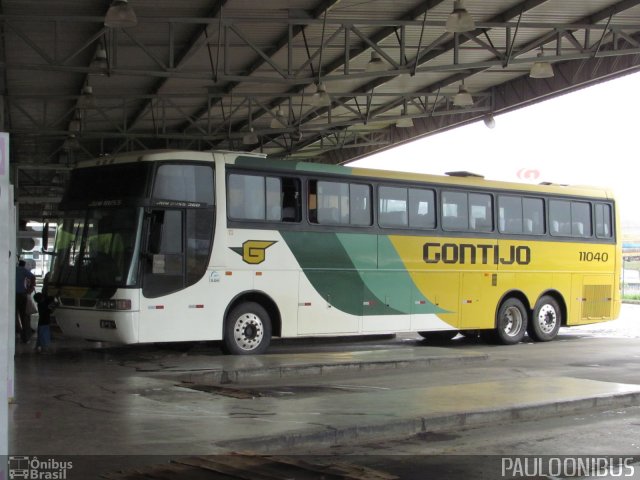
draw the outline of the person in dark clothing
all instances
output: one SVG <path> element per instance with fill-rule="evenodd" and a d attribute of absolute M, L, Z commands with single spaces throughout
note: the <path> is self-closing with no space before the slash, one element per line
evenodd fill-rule
<path fill-rule="evenodd" d="M 39 292 L 34 295 L 34 299 L 37 305 L 39 317 L 37 334 L 36 351 L 40 352 L 45 351 L 49 346 L 51 337 L 50 332 L 51 315 L 57 305 L 54 298 L 50 296 L 45 296 L 43 293 Z"/>
<path fill-rule="evenodd" d="M 30 294 L 35 290 L 36 279 L 34 274 L 26 268 L 26 261 L 20 260 L 16 269 L 16 287 L 15 291 L 16 299 L 15 319 L 16 323 L 16 332 L 19 332 L 22 343 L 27 343 L 32 334 L 32 330 L 30 324 L 30 315 L 27 315 L 27 304 Z"/>

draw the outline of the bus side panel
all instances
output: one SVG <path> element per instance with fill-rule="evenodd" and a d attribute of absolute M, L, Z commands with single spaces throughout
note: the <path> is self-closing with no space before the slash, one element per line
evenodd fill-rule
<path fill-rule="evenodd" d="M 460 303 L 461 307 L 461 313 L 459 324 L 459 329 L 474 329 L 493 328 L 495 325 L 495 313 L 498 303 L 504 292 L 504 287 L 508 284 L 495 272 L 487 271 L 485 272 L 464 272 L 462 275 L 462 283 Z"/>
<path fill-rule="evenodd" d="M 402 331 L 408 331 L 410 327 L 411 297 L 413 286 L 410 276 L 404 271 L 383 270 L 376 272 L 365 272 L 363 277 L 368 293 L 363 300 L 363 306 L 364 316 L 362 322 L 362 333 L 368 333 Z"/>
<path fill-rule="evenodd" d="M 360 282 L 354 281 L 358 274 L 354 271 L 342 270 L 308 270 L 300 274 L 299 288 L 298 329 L 298 335 L 326 334 L 354 334 L 359 332 L 362 309 L 362 291 Z M 335 285 L 340 285 L 344 287 L 336 289 Z"/>
<path fill-rule="evenodd" d="M 459 328 L 460 314 L 459 302 L 460 294 L 460 280 L 461 276 L 459 272 L 425 271 L 420 272 L 412 271 L 411 275 L 417 290 L 412 304 L 411 331 L 445 330 Z"/>
<path fill-rule="evenodd" d="M 292 260 L 302 271 L 299 276 L 297 329 L 298 335 L 311 335 L 352 334 L 360 332 L 363 309 L 363 298 L 366 287 L 362 276 L 364 271 L 374 269 L 376 264 L 376 235 L 323 232 L 304 232 L 282 231 L 282 237 Z"/>
<path fill-rule="evenodd" d="M 253 283 L 253 276 L 251 272 L 245 271 L 235 271 L 228 275 L 223 272 L 207 271 L 204 277 L 194 285 L 174 293 L 158 298 L 149 298 L 141 297 L 140 304 L 140 342 L 218 340 L 222 338 L 222 322 L 225 309 L 235 292 L 252 289 Z"/>
<path fill-rule="evenodd" d="M 297 335 L 298 309 L 298 296 L 300 272 L 296 269 L 286 270 L 279 270 L 271 268 L 263 271 L 256 271 L 254 277 L 253 290 L 264 293 L 275 302 L 280 314 L 281 320 L 281 337 L 293 337 Z"/>
<path fill-rule="evenodd" d="M 297 335 L 298 288 L 300 265 L 280 232 L 272 230 L 226 229 L 226 247 L 217 252 L 216 258 L 222 266 L 216 274 L 219 278 L 220 284 L 226 287 L 219 295 L 212 292 L 222 311 L 218 314 L 220 329 L 218 335 L 222 335 L 224 314 L 231 301 L 244 294 L 252 292 L 264 294 L 274 302 L 279 312 L 282 323 L 281 336 L 288 337 Z"/>

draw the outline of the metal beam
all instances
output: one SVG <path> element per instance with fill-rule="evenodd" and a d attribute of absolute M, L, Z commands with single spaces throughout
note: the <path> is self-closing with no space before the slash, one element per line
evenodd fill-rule
<path fill-rule="evenodd" d="M 631 73 L 640 72 L 640 55 L 621 57 L 595 58 L 578 62 L 568 62 L 556 66 L 556 75 L 552 78 L 542 82 L 523 76 L 494 88 L 495 99 L 494 114 L 506 113 L 571 91 L 579 89 Z M 456 117 L 443 118 L 445 122 L 439 124 L 431 118 L 413 129 L 393 129 L 393 147 L 418 138 L 423 138 L 437 133 L 481 120 L 484 115 L 469 114 Z M 367 156 L 382 149 L 364 147 L 359 149 L 346 152 L 332 152 L 329 161 L 333 163 L 343 163 Z"/>

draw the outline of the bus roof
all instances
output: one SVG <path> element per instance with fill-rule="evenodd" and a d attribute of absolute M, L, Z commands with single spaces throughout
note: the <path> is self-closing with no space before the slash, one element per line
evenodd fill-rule
<path fill-rule="evenodd" d="M 544 183 L 534 184 L 488 180 L 479 175 L 473 174 L 465 176 L 456 175 L 438 175 L 344 166 L 338 165 L 280 160 L 268 160 L 247 156 L 241 154 L 232 160 L 227 160 L 228 163 L 250 167 L 303 172 L 308 173 L 321 173 L 345 175 L 351 175 L 364 178 L 387 179 L 414 182 L 421 182 L 444 185 L 476 187 L 500 190 L 509 190 L 530 192 L 579 196 L 613 199 L 614 195 L 611 189 L 603 187 Z"/>
<path fill-rule="evenodd" d="M 558 194 L 613 199 L 612 189 L 602 187 L 543 183 L 535 184 L 488 180 L 478 174 L 461 175 L 457 172 L 449 176 L 353 167 L 330 164 L 268 159 L 265 154 L 249 152 L 237 152 L 220 150 L 214 151 L 166 150 L 149 150 L 123 153 L 80 162 L 76 168 L 85 168 L 95 166 L 146 161 L 187 160 L 212 162 L 217 158 L 227 163 L 250 168 L 269 169 L 281 171 L 294 171 L 302 173 L 321 173 L 356 176 L 357 177 L 431 183 L 441 185 L 463 186 L 536 193 Z"/>

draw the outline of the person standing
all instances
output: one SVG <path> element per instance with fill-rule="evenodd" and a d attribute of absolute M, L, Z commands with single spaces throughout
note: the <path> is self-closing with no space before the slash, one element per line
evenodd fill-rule
<path fill-rule="evenodd" d="M 35 276 L 31 271 L 26 268 L 26 261 L 20 260 L 16 269 L 16 287 L 15 291 L 16 299 L 16 330 L 19 332 L 22 343 L 27 343 L 32 334 L 32 330 L 30 324 L 30 315 L 27 315 L 27 303 L 29 299 L 29 295 L 34 291 L 36 282 Z"/>
<path fill-rule="evenodd" d="M 46 295 L 42 292 L 34 293 L 34 301 L 36 302 L 39 315 L 36 345 L 36 351 L 39 353 L 47 351 L 51 340 L 50 327 L 51 319 L 51 315 L 57 305 L 54 298 Z"/>

